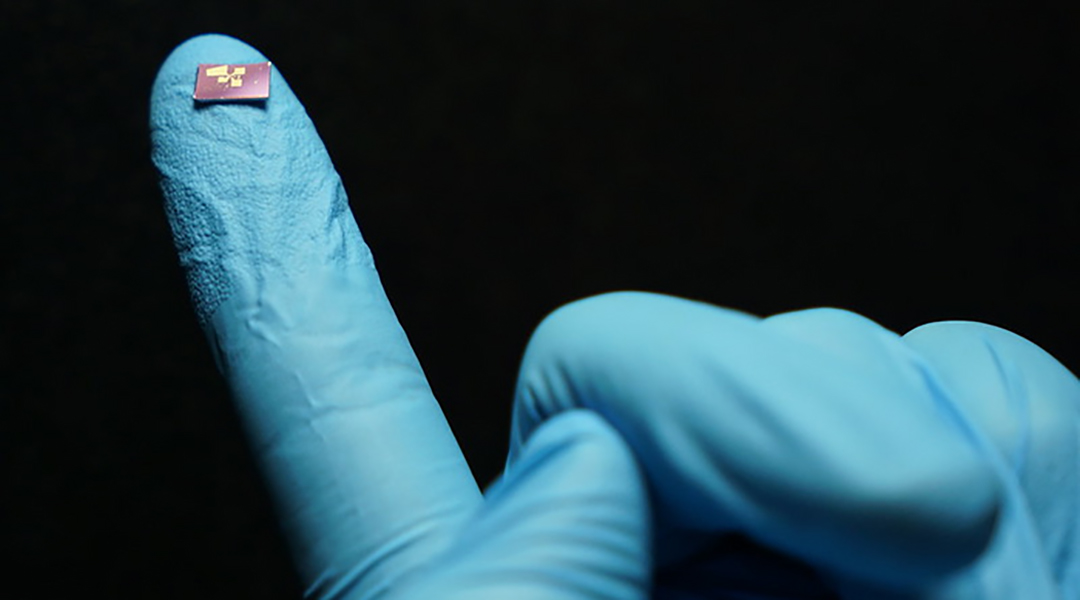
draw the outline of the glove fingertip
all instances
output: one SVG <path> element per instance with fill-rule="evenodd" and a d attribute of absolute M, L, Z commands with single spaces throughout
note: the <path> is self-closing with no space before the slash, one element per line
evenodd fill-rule
<path fill-rule="evenodd" d="M 251 288 L 260 279 L 280 281 L 325 266 L 338 270 L 371 266 L 372 261 L 350 211 L 342 183 L 309 116 L 276 67 L 269 70 L 269 96 L 264 99 L 239 98 L 202 101 L 194 98 L 201 63 L 246 66 L 269 61 L 261 52 L 240 40 L 220 34 L 206 34 L 185 41 L 166 58 L 153 85 L 150 106 L 151 159 L 158 170 L 168 219 L 200 323 L 207 328 L 212 314 L 241 287 Z M 259 79 L 249 71 L 250 79 L 233 79 L 243 87 Z"/>
<path fill-rule="evenodd" d="M 160 67 L 152 88 L 151 103 L 151 124 L 155 123 L 164 116 L 168 109 L 167 103 L 179 100 L 189 108 L 194 102 L 193 96 L 198 64 L 225 63 L 234 64 L 264 62 L 268 60 L 259 50 L 236 38 L 222 34 L 210 33 L 196 36 L 184 41 L 171 52 Z"/>

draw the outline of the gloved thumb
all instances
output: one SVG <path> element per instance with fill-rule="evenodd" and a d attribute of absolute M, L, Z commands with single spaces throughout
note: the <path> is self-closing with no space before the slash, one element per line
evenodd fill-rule
<path fill-rule="evenodd" d="M 628 446 L 614 429 L 593 411 L 572 410 L 551 418 L 535 431 L 504 476 L 488 489 L 483 506 L 463 528 L 457 540 L 441 558 L 406 582 L 393 598 L 541 599 L 546 600 L 640 600 L 649 594 L 651 568 L 650 511 L 644 478 Z"/>

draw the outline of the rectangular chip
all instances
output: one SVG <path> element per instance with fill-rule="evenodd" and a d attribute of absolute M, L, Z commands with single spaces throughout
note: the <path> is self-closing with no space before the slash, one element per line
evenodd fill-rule
<path fill-rule="evenodd" d="M 199 64 L 194 95 L 194 100 L 203 101 L 260 100 L 269 97 L 271 66 L 270 62 L 247 64 Z"/>

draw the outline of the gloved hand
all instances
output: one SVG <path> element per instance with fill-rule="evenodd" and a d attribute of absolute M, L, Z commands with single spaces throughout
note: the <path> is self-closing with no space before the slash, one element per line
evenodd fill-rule
<path fill-rule="evenodd" d="M 267 59 L 232 37 L 204 36 L 185 42 L 166 60 L 154 85 L 151 104 L 153 159 L 161 174 L 167 212 L 198 316 L 241 412 L 249 437 L 277 504 L 309 598 L 631 599 L 638 598 L 899 598 L 1043 600 L 1080 594 L 1076 406 L 1080 393 L 1076 378 L 1037 346 L 992 326 L 957 322 L 930 325 L 900 337 L 853 313 L 822 308 L 761 319 L 722 308 L 656 294 L 620 293 L 591 298 L 561 308 L 539 325 L 523 360 L 515 402 L 511 450 L 504 476 L 481 496 L 379 283 L 373 261 L 350 212 L 343 187 L 309 118 L 276 69 L 266 102 L 196 105 L 191 99 L 198 63 L 251 63 Z"/>

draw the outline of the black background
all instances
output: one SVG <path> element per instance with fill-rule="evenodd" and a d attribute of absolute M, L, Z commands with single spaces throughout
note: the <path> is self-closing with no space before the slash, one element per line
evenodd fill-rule
<path fill-rule="evenodd" d="M 49 598 L 107 594 L 113 598 L 292 598 L 298 593 L 268 503 L 189 305 L 148 156 L 147 100 L 156 68 L 174 46 L 197 32 L 226 32 L 252 43 L 274 61 L 308 109 L 336 162 L 392 300 L 480 482 L 489 483 L 502 464 L 516 364 L 532 328 L 551 309 L 574 298 L 615 289 L 644 289 L 686 296 L 761 314 L 821 305 L 848 307 L 900 332 L 932 319 L 974 319 L 1006 327 L 1040 344 L 1075 371 L 1080 355 L 1074 316 L 1078 209 L 1078 4 L 1029 2 L 1011 9 L 984 2 L 792 6 L 707 1 L 506 3 L 473 1 L 384 3 L 186 2 L 181 10 L 136 0 L 98 2 L 6 0 L 0 10 L 2 65 L 0 192 L 1 327 L 0 432 L 3 465 L 8 598 Z"/>

